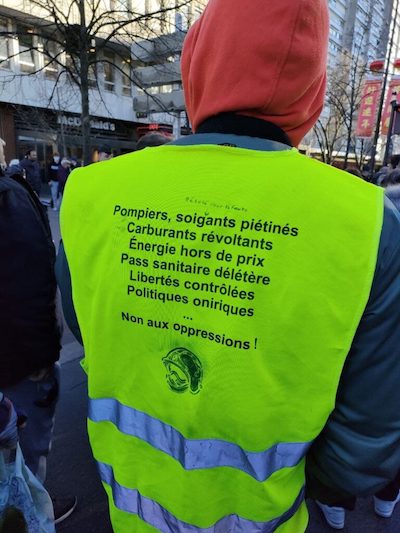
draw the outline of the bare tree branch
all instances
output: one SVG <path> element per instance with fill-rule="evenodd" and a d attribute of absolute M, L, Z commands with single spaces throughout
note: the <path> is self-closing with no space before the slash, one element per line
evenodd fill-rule
<path fill-rule="evenodd" d="M 15 17 L 16 28 L 11 31 L 0 31 L 0 39 L 8 37 L 20 39 L 26 35 L 26 27 L 33 28 L 29 32 L 32 38 L 32 46 L 24 49 L 25 55 L 33 51 L 41 61 L 30 73 L 16 72 L 15 76 L 41 76 L 47 70 L 53 69 L 54 82 L 49 97 L 49 106 L 53 102 L 58 86 L 64 87 L 69 82 L 77 88 L 81 97 L 82 115 L 82 137 L 88 136 L 89 110 L 89 92 L 97 88 L 98 96 L 105 104 L 103 93 L 106 89 L 96 73 L 98 64 L 110 65 L 121 81 L 122 76 L 155 102 L 162 112 L 170 113 L 162 104 L 162 100 L 147 87 L 142 85 L 141 78 L 135 74 L 134 69 L 123 68 L 123 61 L 131 60 L 131 47 L 133 42 L 157 37 L 161 43 L 160 30 L 164 28 L 168 18 L 183 7 L 192 5 L 193 0 L 159 0 L 159 9 L 155 9 L 150 13 L 143 13 L 134 8 L 130 9 L 121 3 L 107 10 L 101 0 L 70 0 L 67 9 L 56 0 L 31 0 L 31 4 L 37 9 L 36 13 L 41 16 L 21 14 Z M 12 63 L 20 58 L 21 52 L 12 52 L 8 58 L 2 60 L 0 64 Z M 163 57 L 153 59 L 155 63 L 163 63 L 169 40 L 163 46 Z M 114 52 L 115 61 L 101 55 L 106 49 Z M 86 153 L 84 157 L 87 162 L 90 154 Z M 95 71 L 95 76 L 91 77 L 91 70 Z M 171 54 L 177 54 L 175 49 Z M 166 66 L 165 73 L 169 72 Z"/>

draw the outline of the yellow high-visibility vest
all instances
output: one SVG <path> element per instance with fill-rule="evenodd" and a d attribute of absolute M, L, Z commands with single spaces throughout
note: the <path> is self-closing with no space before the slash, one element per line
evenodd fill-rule
<path fill-rule="evenodd" d="M 71 274 L 74 302 L 84 342 L 89 386 L 89 437 L 110 504 L 111 518 L 115 532 L 262 532 L 299 533 L 306 528 L 308 518 L 304 500 L 304 458 L 313 440 L 318 436 L 333 409 L 340 375 L 371 290 L 383 217 L 383 191 L 351 175 L 297 154 L 297 150 L 266 152 L 220 146 L 164 146 L 141 151 L 74 171 L 68 181 L 61 213 L 62 234 Z"/>

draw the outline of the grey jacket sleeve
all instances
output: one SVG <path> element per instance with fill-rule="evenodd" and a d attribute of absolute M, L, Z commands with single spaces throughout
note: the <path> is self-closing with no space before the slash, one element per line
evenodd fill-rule
<path fill-rule="evenodd" d="M 392 480 L 400 468 L 400 215 L 390 201 L 386 200 L 383 225 L 375 274 L 369 300 L 358 328 L 343 370 L 337 395 L 336 406 L 325 427 L 308 454 L 306 467 L 308 496 L 331 505 L 352 496 L 364 496 L 374 494 Z M 319 401 L 315 398 L 309 401 Z"/>
<path fill-rule="evenodd" d="M 79 343 L 83 344 L 80 330 L 72 298 L 72 289 L 70 273 L 64 249 L 63 243 L 61 240 L 55 266 L 55 269 L 57 281 L 61 294 L 64 317 L 69 328 Z"/>

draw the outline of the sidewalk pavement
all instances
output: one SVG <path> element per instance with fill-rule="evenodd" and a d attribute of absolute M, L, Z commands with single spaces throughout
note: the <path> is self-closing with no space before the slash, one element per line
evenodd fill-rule
<path fill-rule="evenodd" d="M 84 371 L 80 368 L 80 363 L 83 353 L 82 347 L 75 341 L 70 341 L 63 346 L 61 357 L 61 383 L 60 398 L 57 410 L 54 437 L 48 463 L 48 475 L 46 485 L 51 495 L 57 497 L 76 495 L 78 499 L 78 506 L 71 516 L 57 526 L 57 533 L 112 533 L 112 529 L 109 521 L 107 499 L 99 479 L 89 445 L 86 427 L 87 405 L 87 381 Z"/>

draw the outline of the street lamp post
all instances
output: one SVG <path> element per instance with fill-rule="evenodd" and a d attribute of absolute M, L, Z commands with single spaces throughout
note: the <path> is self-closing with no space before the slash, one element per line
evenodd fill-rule
<path fill-rule="evenodd" d="M 390 101 L 391 109 L 390 118 L 389 123 L 386 143 L 384 156 L 383 161 L 383 166 L 387 165 L 392 146 L 392 137 L 395 114 L 399 110 L 400 106 L 397 102 L 397 93 L 393 91 L 391 102 Z"/>
<path fill-rule="evenodd" d="M 396 0 L 395 11 L 394 16 L 392 22 L 392 26 L 388 49 L 384 74 L 382 90 L 378 111 L 375 132 L 372 145 L 370 164 L 370 179 L 372 182 L 374 176 L 377 147 L 379 137 L 380 133 L 380 125 L 382 116 L 386 86 L 388 78 L 390 61 L 393 49 L 395 32 L 399 10 L 399 0 Z"/>

